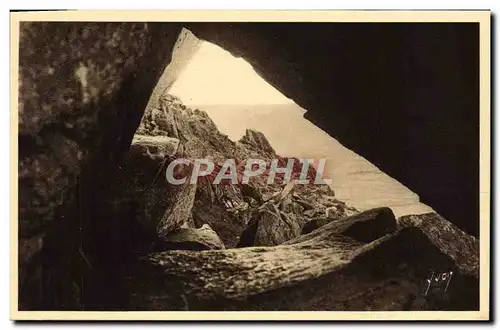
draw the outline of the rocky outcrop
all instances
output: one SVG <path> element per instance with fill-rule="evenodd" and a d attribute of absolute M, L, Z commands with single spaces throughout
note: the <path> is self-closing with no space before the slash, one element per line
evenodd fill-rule
<path fill-rule="evenodd" d="M 239 242 L 238 247 L 255 246 L 269 246 L 278 245 L 295 237 L 300 234 L 300 230 L 304 217 L 300 215 L 302 208 L 301 206 L 292 202 L 292 193 L 294 186 L 292 181 L 280 192 L 267 201 L 256 210 L 249 222 L 247 229 L 243 232 Z"/>
<path fill-rule="evenodd" d="M 212 184 L 225 159 L 234 159 L 238 162 L 251 158 L 265 160 L 278 159 L 281 167 L 289 160 L 276 154 L 265 136 L 261 133 L 254 130 L 248 130 L 243 138 L 237 142 L 232 141 L 218 131 L 217 127 L 205 112 L 197 109 L 191 109 L 183 104 L 180 99 L 172 95 L 163 94 L 155 107 L 146 110 L 135 139 L 141 139 L 140 136 L 159 137 L 167 137 L 180 141 L 177 155 L 190 159 L 207 157 L 215 161 L 215 169 L 212 174 L 199 179 L 192 213 L 195 224 L 201 225 L 207 223 L 217 232 L 228 247 L 235 247 L 245 229 L 245 237 L 251 233 L 247 243 L 240 239 L 241 244 L 273 245 L 279 244 L 300 234 L 300 228 L 308 219 L 316 214 L 325 215 L 328 208 L 334 208 L 337 212 L 328 211 L 332 219 L 357 213 L 357 210 L 334 198 L 334 193 L 328 186 L 298 185 L 288 195 L 285 201 L 277 200 L 283 189 L 279 174 L 275 184 L 267 184 L 268 168 L 260 177 L 252 177 L 248 184 Z M 295 159 L 292 178 L 298 178 L 301 169 L 299 160 Z M 286 234 L 280 230 L 275 230 L 276 219 L 288 229 Z M 272 215 L 275 211 L 272 207 L 277 201 L 281 214 L 278 218 Z M 238 177 L 241 180 L 244 163 L 237 163 Z M 315 179 L 316 173 L 311 165 L 307 178 Z M 254 230 L 256 222 L 261 222 L 260 230 Z M 259 238 L 255 241 L 255 232 Z"/>
<path fill-rule="evenodd" d="M 445 219 L 436 213 L 428 213 L 421 215 L 412 215 L 401 217 L 399 220 L 401 226 L 411 228 L 423 234 L 440 251 L 452 259 L 455 265 L 462 273 L 479 278 L 479 240 L 473 236 L 467 234 Z"/>
<path fill-rule="evenodd" d="M 176 186 L 167 182 L 164 172 L 177 150 L 179 141 L 172 138 L 161 136 L 146 136 L 136 135 L 128 152 L 124 156 L 118 167 L 118 171 L 112 186 L 112 199 L 108 200 L 115 213 L 124 208 L 126 209 L 135 208 L 134 214 L 135 220 L 148 230 L 162 232 L 166 229 L 173 230 L 180 228 L 188 219 L 194 196 L 195 188 L 188 184 Z M 176 212 L 185 210 L 182 208 L 187 208 L 189 212 Z"/>
<path fill-rule="evenodd" d="M 252 129 L 247 129 L 244 136 L 241 138 L 239 142 L 242 143 L 250 145 L 253 147 L 268 153 L 275 154 L 275 152 L 271 145 L 263 133 L 256 131 Z"/>

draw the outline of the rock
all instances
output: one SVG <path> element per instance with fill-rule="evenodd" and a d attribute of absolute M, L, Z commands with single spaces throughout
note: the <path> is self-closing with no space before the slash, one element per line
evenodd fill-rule
<path fill-rule="evenodd" d="M 312 217 L 317 216 L 315 215 L 319 213 L 318 210 L 314 209 L 309 209 L 311 210 L 305 210 L 303 213 L 304 215 L 308 217 Z"/>
<path fill-rule="evenodd" d="M 476 288 L 478 281 L 469 275 L 457 273 L 446 292 L 440 291 L 438 296 L 433 294 L 425 295 L 426 288 L 425 284 L 431 270 L 454 271 L 453 260 L 434 246 L 432 242 L 415 227 L 398 228 L 368 243 L 362 243 L 339 233 L 345 226 L 333 227 L 331 223 L 307 235 L 278 246 L 206 251 L 170 251 L 152 254 L 141 262 L 134 281 L 150 283 L 147 287 L 132 283 L 129 287 L 133 293 L 132 306 L 140 310 L 292 310 L 350 310 L 354 311 L 421 310 L 472 310 L 480 307 Z M 366 213 L 361 218 L 368 218 Z"/>
<path fill-rule="evenodd" d="M 87 164 L 87 172 L 92 172 L 94 164 L 98 164 L 101 173 L 112 170 L 122 152 L 126 150 L 157 80 L 169 59 L 171 49 L 180 29 L 174 25 L 168 27 L 145 23 L 119 23 L 89 22 L 78 24 L 70 22 L 23 22 L 20 26 L 19 87 L 19 149 L 20 153 L 19 172 L 19 227 L 21 237 L 37 234 L 53 220 L 55 209 L 62 205 L 70 189 L 75 187 L 83 165 Z M 162 44 L 155 41 L 159 37 L 164 38 Z M 103 153 L 106 158 L 98 159 Z"/>
<path fill-rule="evenodd" d="M 182 228 L 173 232 L 160 236 L 161 241 L 155 249 L 168 250 L 216 250 L 225 249 L 224 243 L 221 240 L 208 224 L 204 224 L 201 228 Z"/>
<path fill-rule="evenodd" d="M 301 235 L 307 234 L 323 226 L 333 220 L 329 218 L 315 218 L 305 223 L 301 230 Z"/>
<path fill-rule="evenodd" d="M 189 221 L 192 206 L 197 185 L 191 185 L 188 180 L 184 185 L 173 185 L 168 182 L 165 175 L 167 166 L 174 157 L 172 156 L 179 144 L 178 140 L 162 136 L 149 137 L 136 135 L 128 153 L 124 157 L 119 167 L 117 176 L 113 183 L 112 198 L 109 202 L 115 213 L 121 213 L 120 209 L 133 207 L 134 220 L 141 224 L 146 230 L 164 233 L 178 229 L 185 223 Z M 189 168 L 180 168 L 185 173 L 189 173 Z"/>
<path fill-rule="evenodd" d="M 350 237 L 360 242 L 368 243 L 396 230 L 398 226 L 397 221 L 391 209 L 383 207 L 385 208 L 377 208 L 362 212 L 358 214 L 327 223 L 318 229 L 289 241 L 286 244 L 298 243 L 324 234 L 328 235 L 332 233 L 332 232 Z"/>
<path fill-rule="evenodd" d="M 186 183 L 181 185 L 174 185 L 168 184 L 169 188 L 167 193 L 166 202 L 167 207 L 163 216 L 159 222 L 157 228 L 157 233 L 160 235 L 164 235 L 181 227 L 185 223 L 189 222 L 192 216 L 192 210 L 196 192 L 197 184 L 191 184 L 188 180 Z"/>
<path fill-rule="evenodd" d="M 425 214 L 404 216 L 398 219 L 401 226 L 405 227 L 414 228 L 413 230 L 421 232 L 428 240 L 444 254 L 451 258 L 459 270 L 464 274 L 473 276 L 479 279 L 479 241 L 476 237 L 467 234 L 445 219 L 438 214 L 434 212 Z"/>
<path fill-rule="evenodd" d="M 253 147 L 263 151 L 263 152 L 270 153 L 274 154 L 275 152 L 271 145 L 263 133 L 256 131 L 252 129 L 246 129 L 245 134 L 240 140 L 239 142 L 242 143 L 250 145 Z"/>
<path fill-rule="evenodd" d="M 266 207 L 257 212 L 250 220 L 245 230 L 241 235 L 237 247 L 258 246 L 271 246 L 280 244 L 300 234 L 300 226 L 296 218 L 285 213 L 281 213 L 277 208 L 273 210 Z"/>
<path fill-rule="evenodd" d="M 290 206 L 292 205 L 291 197 L 294 186 L 293 180 L 283 190 L 275 195 L 268 201 L 258 208 L 256 212 L 249 221 L 247 228 L 241 235 L 238 247 L 253 246 L 271 246 L 280 244 L 293 238 L 300 234 L 301 220 L 295 213 L 291 212 Z"/>
<path fill-rule="evenodd" d="M 77 299 L 67 293 L 79 290 L 84 280 L 80 263 L 81 256 L 72 242 L 80 242 L 87 250 L 88 259 L 108 258 L 104 251 L 113 251 L 109 246 L 110 237 L 100 240 L 106 230 L 110 209 L 104 209 L 113 177 L 122 156 L 127 150 L 154 87 L 170 58 L 171 51 L 181 27 L 176 24 L 161 24 L 141 22 L 20 22 L 19 34 L 19 236 L 21 240 L 30 240 L 35 237 L 42 237 L 42 254 L 51 254 L 53 259 L 42 265 L 41 259 L 20 255 L 20 259 L 30 260 L 35 263 L 29 272 L 40 274 L 39 290 L 31 293 L 20 290 L 20 305 L 24 308 L 54 309 L 67 308 L 78 308 L 87 294 L 76 294 Z M 47 246 L 54 246 L 50 253 L 43 252 Z M 94 246 L 96 254 L 91 253 L 89 246 Z M 20 281 L 20 287 L 30 284 Z M 58 235 L 46 234 L 57 231 Z M 55 240 L 57 244 L 46 241 Z"/>
<path fill-rule="evenodd" d="M 179 148 L 179 140 L 177 139 L 164 136 L 153 136 L 141 135 L 135 134 L 130 148 L 134 153 L 134 149 L 139 149 L 136 151 L 152 157 L 157 157 L 163 160 L 166 157 L 171 157 L 176 154 Z"/>

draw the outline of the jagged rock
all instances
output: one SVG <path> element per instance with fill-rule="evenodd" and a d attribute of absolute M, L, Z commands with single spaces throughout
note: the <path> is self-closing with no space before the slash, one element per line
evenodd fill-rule
<path fill-rule="evenodd" d="M 160 242 L 155 249 L 168 250 L 216 250 L 225 249 L 224 243 L 221 240 L 208 224 L 204 224 L 201 228 L 184 228 L 171 232 L 166 235 L 160 235 Z"/>
<path fill-rule="evenodd" d="M 292 208 L 293 204 L 291 200 L 294 185 L 292 180 L 281 192 L 276 194 L 269 200 L 259 207 L 252 216 L 245 231 L 241 235 L 238 247 L 255 246 L 268 246 L 277 245 L 289 240 L 299 235 L 302 223 L 302 219 L 296 214 Z"/>
<path fill-rule="evenodd" d="M 233 185 L 227 184 L 215 185 L 210 183 L 206 178 L 201 178 L 199 182 L 196 194 L 193 210 L 193 216 L 195 224 L 198 227 L 206 223 L 210 225 L 219 235 L 227 247 L 236 247 L 239 238 L 251 216 L 251 209 L 249 205 L 245 200 L 244 190 L 241 189 L 241 185 Z"/>
<path fill-rule="evenodd" d="M 257 131 L 252 129 L 246 129 L 245 134 L 240 140 L 239 142 L 242 143 L 247 144 L 252 146 L 267 153 L 271 153 L 274 154 L 275 152 L 271 145 L 263 133 Z"/>
<path fill-rule="evenodd" d="M 476 237 L 467 234 L 445 219 L 438 214 L 434 212 L 425 214 L 404 216 L 398 219 L 402 227 L 410 227 L 421 232 L 424 235 L 443 253 L 452 259 L 458 269 L 465 274 L 479 278 L 479 241 Z"/>

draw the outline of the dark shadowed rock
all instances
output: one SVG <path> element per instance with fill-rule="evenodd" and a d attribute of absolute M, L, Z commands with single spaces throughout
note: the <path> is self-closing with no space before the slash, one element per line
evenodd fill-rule
<path fill-rule="evenodd" d="M 167 207 L 166 208 L 163 217 L 161 217 L 157 227 L 158 234 L 163 235 L 176 230 L 186 223 L 191 221 L 192 213 L 191 215 L 196 192 L 196 184 L 190 184 L 188 180 L 184 185 L 174 185 L 168 184 L 169 188 L 167 193 L 166 202 Z"/>
<path fill-rule="evenodd" d="M 345 235 L 351 237 L 358 241 L 368 243 L 388 233 L 396 230 L 397 226 L 397 222 L 394 214 L 390 208 L 380 208 L 372 211 L 367 211 L 351 217 L 358 219 L 366 215 L 366 218 L 355 222 L 346 229 L 341 232 Z M 348 218 L 338 220 L 339 223 L 346 222 Z"/>
<path fill-rule="evenodd" d="M 478 279 L 459 271 L 451 258 L 439 250 L 428 237 L 415 227 L 399 228 L 368 243 L 363 243 L 338 233 L 344 226 L 336 227 L 329 224 L 309 234 L 281 245 L 269 247 L 253 247 L 214 251 L 171 251 L 153 254 L 140 265 L 137 275 L 145 285 L 129 283 L 131 291 L 135 293 L 131 303 L 134 309 L 234 310 L 348 310 L 353 311 L 386 310 L 472 310 L 480 308 L 477 292 Z M 456 274 L 447 290 L 432 290 L 426 295 L 426 284 L 431 272 L 451 272 Z"/>
<path fill-rule="evenodd" d="M 421 232 L 430 242 L 444 254 L 453 260 L 454 264 L 462 273 L 479 278 L 479 240 L 475 237 L 466 233 L 436 213 L 429 213 L 420 215 L 412 215 L 404 216 L 398 219 L 401 226 L 414 228 L 414 230 Z"/>
<path fill-rule="evenodd" d="M 327 24 L 223 23 L 210 23 L 190 23 L 187 27 L 202 39 L 215 43 L 251 64 L 254 70 L 282 93 L 307 111 L 305 117 L 348 148 L 361 155 L 419 195 L 422 201 L 467 232 L 479 236 L 479 203 L 478 199 L 479 173 L 479 71 L 477 67 L 479 60 L 478 26 L 458 24 L 359 24 L 345 23 Z M 422 72 L 434 72 L 426 77 L 426 83 L 422 84 Z M 361 96 L 353 98 L 353 91 Z M 458 73 L 463 79 L 454 79 Z M 433 54 L 443 54 L 439 59 Z M 415 126 L 415 120 L 422 124 Z"/>
<path fill-rule="evenodd" d="M 111 181 L 123 154 L 127 151 L 135 131 L 157 81 L 169 60 L 180 26 L 176 24 L 100 22 L 20 22 L 19 34 L 19 234 L 20 240 L 29 240 L 33 237 L 42 237 L 46 258 L 31 271 L 41 276 L 38 292 L 23 291 L 19 301 L 23 308 L 60 308 L 67 305 L 77 309 L 85 295 L 82 291 L 72 296 L 65 294 L 79 288 L 82 282 L 81 270 L 87 267 L 81 252 L 73 253 L 74 242 L 80 242 L 80 248 L 86 249 L 86 258 L 94 262 L 94 270 L 98 268 L 96 259 L 107 259 L 105 251 L 111 252 L 109 237 L 102 239 L 110 226 L 105 219 L 110 219 L 110 210 L 105 208 Z M 45 240 L 55 239 L 58 244 L 46 244 Z M 36 260 L 30 256 L 20 256 L 21 259 Z M 39 293 L 53 291 L 53 295 Z"/>
<path fill-rule="evenodd" d="M 21 237 L 38 232 L 53 220 L 55 209 L 62 204 L 69 189 L 75 186 L 84 164 L 97 163 L 101 172 L 111 171 L 121 153 L 128 147 L 153 89 L 170 56 L 170 52 L 180 28 L 175 25 L 163 25 L 151 23 L 119 23 L 23 22 L 20 26 L 19 79 L 19 148 L 20 152 L 19 173 L 20 198 L 19 203 L 19 227 Z"/>
<path fill-rule="evenodd" d="M 271 246 L 280 244 L 293 238 L 299 235 L 303 220 L 299 214 L 302 209 L 294 209 L 294 205 L 292 201 L 292 193 L 294 185 L 292 180 L 281 192 L 276 193 L 273 197 L 258 208 L 252 216 L 245 230 L 241 236 L 237 247 L 256 246 Z"/>
<path fill-rule="evenodd" d="M 204 224 L 201 228 L 182 228 L 173 232 L 171 232 L 166 235 L 160 235 L 160 241 L 155 249 L 160 250 L 216 250 L 225 249 L 224 244 L 218 236 L 217 233 L 212 230 L 208 224 Z"/>
<path fill-rule="evenodd" d="M 332 219 L 328 218 L 315 218 L 305 223 L 301 230 L 301 235 L 307 234 L 311 232 L 332 221 Z"/>
<path fill-rule="evenodd" d="M 391 209 L 389 208 L 376 208 L 364 212 L 330 222 L 306 235 L 302 235 L 290 241 L 286 242 L 286 244 L 298 243 L 323 234 L 328 235 L 332 232 L 350 237 L 360 242 L 368 243 L 395 231 L 398 227 L 398 223 Z"/>
<path fill-rule="evenodd" d="M 135 209 L 134 220 L 141 224 L 144 228 L 164 233 L 178 229 L 187 222 L 190 216 L 196 185 L 191 185 L 188 181 L 181 185 L 174 185 L 168 182 L 165 175 L 166 169 L 178 147 L 179 141 L 173 138 L 162 136 L 144 136 L 136 135 L 130 148 L 119 167 L 118 172 L 113 184 L 112 198 L 109 202 L 116 213 L 122 208 L 129 208 L 132 204 Z M 188 172 L 188 167 L 180 170 Z"/>
<path fill-rule="evenodd" d="M 205 200 L 195 200 L 193 211 L 193 218 L 196 227 L 199 227 L 206 223 L 209 224 L 222 240 L 227 248 L 233 248 L 237 246 L 240 236 L 246 227 L 246 221 L 248 217 L 246 210 L 243 210 L 238 214 L 233 213 L 225 207 L 219 204 L 209 203 Z"/>

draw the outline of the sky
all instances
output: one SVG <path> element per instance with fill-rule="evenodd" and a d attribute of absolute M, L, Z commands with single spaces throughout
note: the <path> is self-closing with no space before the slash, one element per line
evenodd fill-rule
<path fill-rule="evenodd" d="M 276 89 L 259 76 L 245 60 L 233 56 L 227 51 L 218 46 L 204 41 L 198 51 L 170 89 L 169 93 L 178 97 L 188 106 L 196 105 L 233 104 L 244 105 L 267 104 L 293 104 L 292 100 L 287 98 Z"/>

